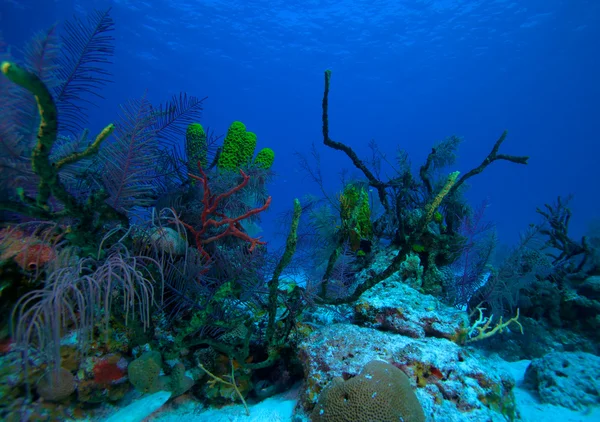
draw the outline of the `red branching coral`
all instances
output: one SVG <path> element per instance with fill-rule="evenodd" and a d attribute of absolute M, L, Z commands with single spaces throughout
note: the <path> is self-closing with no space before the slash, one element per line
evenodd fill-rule
<path fill-rule="evenodd" d="M 260 241 L 260 237 L 253 238 L 243 231 L 240 222 L 267 209 L 272 201 L 270 195 L 263 206 L 252 209 L 238 217 L 229 217 L 217 211 L 218 207 L 222 200 L 234 194 L 242 189 L 248 184 L 250 177 L 240 169 L 240 173 L 243 178 L 241 183 L 227 191 L 219 195 L 213 195 L 210 188 L 207 176 L 198 162 L 200 177 L 190 173 L 189 176 L 197 181 L 201 182 L 203 189 L 203 210 L 200 217 L 200 228 L 196 229 L 190 224 L 183 222 L 181 223 L 192 233 L 197 248 L 204 258 L 210 261 L 210 257 L 205 248 L 206 245 L 227 236 L 233 236 L 250 243 L 249 252 L 253 251 L 256 245 L 263 245 L 267 242 Z M 207 231 L 211 228 L 224 228 L 224 230 L 212 236 L 206 237 Z"/>

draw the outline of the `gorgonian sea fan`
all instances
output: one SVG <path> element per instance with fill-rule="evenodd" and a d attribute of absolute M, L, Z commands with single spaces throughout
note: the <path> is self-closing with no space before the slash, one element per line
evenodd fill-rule
<path fill-rule="evenodd" d="M 464 240 L 459 250 L 461 254 L 458 260 L 453 264 L 452 269 L 455 274 L 454 283 L 449 288 L 448 295 L 455 306 L 463 306 L 467 304 L 474 293 L 481 287 L 485 280 L 483 278 L 492 253 L 495 246 L 495 237 L 493 234 L 493 225 L 484 219 L 486 209 L 489 204 L 485 201 L 470 215 L 466 215 L 462 220 L 458 230 L 458 233 Z"/>
<path fill-rule="evenodd" d="M 95 11 L 88 15 L 85 22 L 77 16 L 65 23 L 64 32 L 61 37 L 62 50 L 58 60 L 56 75 L 59 82 L 53 92 L 60 116 L 60 130 L 75 134 L 79 132 L 87 118 L 87 105 L 92 104 L 94 98 L 102 98 L 101 91 L 104 86 L 111 81 L 110 74 L 106 67 L 111 61 L 114 51 L 114 39 L 110 34 L 114 29 L 114 22 L 110 14 L 111 8 L 101 11 Z"/>
<path fill-rule="evenodd" d="M 156 198 L 158 187 L 155 181 L 156 175 L 154 170 L 155 164 L 160 157 L 156 135 L 152 127 L 155 118 L 152 107 L 148 100 L 144 97 L 138 100 L 133 100 L 121 107 L 121 115 L 112 140 L 105 145 L 100 151 L 101 173 L 102 181 L 109 195 L 107 203 L 115 209 L 121 211 L 127 211 L 135 206 L 144 207 L 151 206 Z"/>
<path fill-rule="evenodd" d="M 127 212 L 136 207 L 149 207 L 154 205 L 159 195 L 169 183 L 165 183 L 165 178 L 171 170 L 169 166 L 165 167 L 157 164 L 163 162 L 166 150 L 176 148 L 167 140 L 176 138 L 180 132 L 184 133 L 186 124 L 191 120 L 199 119 L 203 100 L 196 97 L 180 94 L 165 105 L 154 108 L 145 96 L 137 100 L 131 100 L 121 108 L 120 118 L 116 125 L 115 137 L 101 149 L 99 160 L 102 181 L 109 195 L 107 203 L 114 208 L 122 212 Z M 171 177 L 179 177 L 174 172 Z"/>

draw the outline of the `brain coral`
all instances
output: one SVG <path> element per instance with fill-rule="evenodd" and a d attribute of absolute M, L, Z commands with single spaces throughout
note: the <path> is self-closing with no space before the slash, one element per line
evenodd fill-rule
<path fill-rule="evenodd" d="M 37 392 L 44 400 L 51 401 L 60 401 L 65 399 L 75 391 L 76 387 L 76 382 L 75 378 L 71 373 L 71 372 L 63 368 L 59 368 L 57 371 L 47 370 L 38 381 L 36 388 L 37 388 Z"/>
<path fill-rule="evenodd" d="M 311 418 L 312 422 L 373 421 L 388 422 L 386 421 L 425 422 L 425 417 L 422 408 L 411 386 L 408 378 L 401 370 L 390 364 L 380 361 L 370 361 L 363 369 L 359 375 L 345 381 L 341 378 L 336 378 L 326 387 L 312 413 Z"/>

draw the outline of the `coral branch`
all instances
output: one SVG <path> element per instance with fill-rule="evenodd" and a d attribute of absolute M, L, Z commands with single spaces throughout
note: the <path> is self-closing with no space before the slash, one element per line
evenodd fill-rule
<path fill-rule="evenodd" d="M 231 381 L 226 380 L 213 374 L 201 364 L 197 365 L 212 379 L 208 383 L 213 385 L 216 383 L 221 383 L 227 386 L 232 387 L 237 394 L 241 401 L 245 409 L 247 417 L 251 414 L 245 400 L 236 383 L 234 373 L 235 369 L 233 361 L 231 361 L 231 373 L 228 377 Z"/>
<path fill-rule="evenodd" d="M 517 307 L 516 315 L 505 322 L 503 322 L 503 318 L 501 317 L 494 327 L 493 325 L 492 327 L 493 315 L 489 317 L 484 317 L 482 308 L 478 307 L 479 317 L 471 326 L 468 330 L 468 339 L 464 342 L 469 343 L 479 341 L 490 337 L 498 333 L 502 333 L 503 331 L 508 330 L 509 325 L 513 323 L 519 327 L 521 334 L 523 334 L 523 328 L 520 322 L 518 321 L 519 317 L 519 310 Z"/>
<path fill-rule="evenodd" d="M 577 242 L 570 237 L 568 233 L 571 216 L 571 211 L 567 205 L 570 198 L 563 199 L 559 196 L 557 201 L 554 205 L 545 204 L 545 211 L 539 208 L 535 211 L 543 216 L 547 223 L 540 228 L 540 234 L 547 236 L 546 246 L 552 249 L 555 253 L 547 253 L 547 255 L 553 259 L 552 264 L 558 267 L 564 266 L 569 261 L 578 256 L 581 256 L 581 260 L 578 265 L 574 268 L 575 272 L 581 271 L 593 254 L 588 244 L 585 236 L 583 236 L 581 241 Z"/>
<path fill-rule="evenodd" d="M 39 177 L 38 192 L 36 200 L 26 197 L 24 193 L 18 193 L 23 205 L 4 203 L 0 204 L 1 208 L 22 212 L 31 216 L 39 216 L 58 217 L 67 213 L 87 221 L 96 209 L 90 209 L 92 205 L 86 206 L 79 203 L 74 196 L 69 193 L 59 179 L 58 171 L 63 165 L 75 162 L 97 152 L 100 145 L 114 130 L 114 126 L 110 124 L 97 136 L 95 141 L 84 151 L 67 157 L 55 164 L 50 161 L 50 152 L 57 138 L 58 126 L 58 116 L 55 102 L 48 88 L 39 77 L 11 62 L 3 62 L 0 67 L 3 74 L 10 80 L 33 94 L 36 100 L 40 117 L 40 123 L 37 136 L 37 142 L 32 153 L 32 169 Z M 48 202 L 51 195 L 63 204 L 65 211 L 57 214 L 50 213 Z M 127 225 L 129 221 L 123 216 L 115 214 L 113 210 L 101 209 L 102 217 L 110 219 L 117 218 Z"/>
<path fill-rule="evenodd" d="M 441 204 L 443 200 L 449 193 L 455 185 L 457 179 L 460 172 L 456 171 L 449 175 L 445 184 L 441 191 L 433 198 L 432 202 L 425 207 L 426 211 L 426 215 L 424 221 L 424 229 L 430 223 L 433 218 L 434 213 Z"/>
<path fill-rule="evenodd" d="M 203 170 L 200 162 L 198 162 L 199 176 L 189 173 L 189 177 L 198 181 L 202 184 L 203 190 L 203 210 L 200 217 L 201 228 L 197 230 L 190 224 L 183 222 L 182 223 L 193 235 L 198 251 L 202 254 L 205 259 L 210 260 L 210 256 L 205 249 L 206 245 L 227 236 L 233 236 L 250 243 L 249 251 L 253 251 L 257 245 L 265 245 L 267 242 L 260 241 L 260 237 L 253 238 L 243 231 L 240 222 L 267 209 L 270 205 L 271 201 L 270 195 L 263 206 L 252 209 L 240 216 L 236 217 L 229 217 L 216 211 L 222 200 L 234 194 L 242 189 L 248 184 L 250 177 L 240 169 L 240 173 L 243 178 L 241 183 L 227 191 L 214 197 L 208 183 L 208 178 Z M 210 228 L 220 228 L 225 226 L 225 230 L 208 238 L 204 237 Z M 217 216 L 219 220 L 209 217 L 212 215 Z"/>
<path fill-rule="evenodd" d="M 110 124 L 106 126 L 96 138 L 93 143 L 88 146 L 84 151 L 80 152 L 76 152 L 69 156 L 65 157 L 56 163 L 55 167 L 58 169 L 66 165 L 74 163 L 97 153 L 100 147 L 101 143 L 105 140 L 112 134 L 115 129 L 114 124 Z"/>
<path fill-rule="evenodd" d="M 330 84 L 331 72 L 330 70 L 325 70 L 325 85 L 324 94 L 322 102 L 322 107 L 323 111 L 322 115 L 323 129 L 323 136 L 324 144 L 330 148 L 344 152 L 350 159 L 357 169 L 359 169 L 365 176 L 368 180 L 370 185 L 377 189 L 379 198 L 386 211 L 390 210 L 389 204 L 386 191 L 387 184 L 377 179 L 373 173 L 369 170 L 362 160 L 360 160 L 358 156 L 352 148 L 340 142 L 334 141 L 329 138 L 328 113 L 328 97 Z"/>
<path fill-rule="evenodd" d="M 499 148 L 506 138 L 508 132 L 505 130 L 493 146 L 492 150 L 480 165 L 466 173 L 461 177 L 451 189 L 449 193 L 451 195 L 468 179 L 482 172 L 488 165 L 497 160 L 506 160 L 514 163 L 527 165 L 529 157 L 527 156 L 516 156 L 504 154 L 498 154 Z"/>
<path fill-rule="evenodd" d="M 292 220 L 284 252 L 274 271 L 271 279 L 268 283 L 269 294 L 268 301 L 268 310 L 269 316 L 266 336 L 268 341 L 272 343 L 275 332 L 275 321 L 277 310 L 277 299 L 279 287 L 279 279 L 284 269 L 289 265 L 296 250 L 298 238 L 297 232 L 302 210 L 299 199 L 294 199 L 294 204 Z"/>

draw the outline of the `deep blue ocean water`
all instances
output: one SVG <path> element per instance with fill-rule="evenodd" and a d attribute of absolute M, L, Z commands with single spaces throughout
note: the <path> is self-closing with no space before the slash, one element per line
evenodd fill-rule
<path fill-rule="evenodd" d="M 420 166 L 434 143 L 454 134 L 465 137 L 455 169 L 465 172 L 480 163 L 504 129 L 510 131 L 502 152 L 532 156 L 527 167 L 498 161 L 472 180 L 469 196 L 473 203 L 490 198 L 489 219 L 496 223 L 502 242 L 512 242 L 529 223 L 537 221 L 535 209 L 560 195 L 575 194 L 571 205 L 575 216 L 571 228 L 575 237 L 584 233 L 600 207 L 598 183 L 600 178 L 598 125 L 600 121 L 600 2 L 593 0 L 511 0 L 281 1 L 187 1 L 175 0 L 119 1 L 1 0 L 0 28 L 7 43 L 20 47 L 34 32 L 75 15 L 112 6 L 111 14 L 116 22 L 116 52 L 112 69 L 114 82 L 104 90 L 104 98 L 91 113 L 92 133 L 116 118 L 119 104 L 147 93 L 152 102 L 164 101 L 180 91 L 207 98 L 202 123 L 224 134 L 232 120 L 241 120 L 258 135 L 258 145 L 275 149 L 277 178 L 270 188 L 273 199 L 271 217 L 291 207 L 292 198 L 319 191 L 299 168 L 294 152 L 307 153 L 314 142 L 322 155 L 328 190 L 340 190 L 339 173 L 344 167 L 356 174 L 345 155 L 322 146 L 321 109 L 324 69 L 333 70 L 330 104 L 330 136 L 353 147 L 361 155 L 369 154 L 368 143 L 373 138 L 392 159 L 398 145 L 409 152 L 414 167 Z M 274 230 L 274 218 L 263 218 L 266 240 Z"/>

